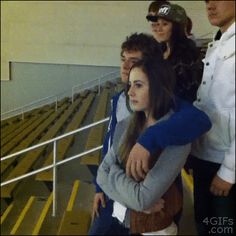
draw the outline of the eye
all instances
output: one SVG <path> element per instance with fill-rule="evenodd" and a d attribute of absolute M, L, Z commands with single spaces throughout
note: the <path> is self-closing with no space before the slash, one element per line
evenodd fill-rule
<path fill-rule="evenodd" d="M 131 62 L 133 64 L 137 63 L 139 60 L 140 59 L 132 59 Z"/>
<path fill-rule="evenodd" d="M 141 88 L 142 86 L 142 84 L 140 83 L 135 83 L 135 87 L 137 88 Z"/>

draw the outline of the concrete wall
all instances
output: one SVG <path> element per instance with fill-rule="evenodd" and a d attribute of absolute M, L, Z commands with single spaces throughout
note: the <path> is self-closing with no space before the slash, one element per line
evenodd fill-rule
<path fill-rule="evenodd" d="M 12 66 L 11 72 L 14 79 L 9 81 L 1 81 L 1 113 L 9 111 L 25 105 L 37 100 L 54 95 L 71 96 L 72 92 L 72 87 L 75 85 L 96 79 L 98 75 L 105 75 L 108 73 L 115 71 L 119 71 L 118 67 L 89 66 L 69 65 L 48 64 L 28 63 L 13 63 Z M 117 73 L 115 73 L 115 77 L 117 77 Z M 52 102 L 54 100 L 48 100 Z M 64 95 L 63 93 L 67 93 Z"/>

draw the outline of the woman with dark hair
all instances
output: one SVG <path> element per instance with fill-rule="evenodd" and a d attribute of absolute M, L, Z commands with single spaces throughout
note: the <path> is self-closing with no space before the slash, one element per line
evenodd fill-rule
<path fill-rule="evenodd" d="M 153 35 L 158 42 L 162 44 L 163 52 L 164 59 L 168 60 L 171 64 L 176 72 L 177 80 L 176 84 L 175 93 L 179 97 L 192 103 L 197 97 L 197 90 L 201 82 L 202 75 L 203 69 L 203 64 L 200 60 L 200 54 L 199 50 L 196 45 L 192 40 L 187 38 L 185 31 L 186 26 L 187 22 L 187 16 L 185 10 L 181 6 L 174 4 L 167 3 L 169 4 L 163 4 L 155 14 L 153 10 L 149 11 L 149 15 L 147 16 L 147 20 L 151 22 L 151 27 Z"/>
<path fill-rule="evenodd" d="M 97 182 L 102 189 L 109 197 L 115 201 L 113 207 L 113 224 L 121 224 L 125 228 L 130 228 L 131 233 L 163 235 L 177 235 L 177 226 L 174 221 L 174 216 L 182 208 L 182 198 L 178 184 L 176 179 L 184 164 L 190 150 L 190 145 L 168 146 L 166 148 L 157 150 L 150 156 L 149 163 L 150 170 L 144 178 L 137 181 L 127 176 L 125 170 L 127 159 L 130 151 L 141 134 L 149 127 L 156 125 L 162 126 L 162 122 L 170 117 L 174 112 L 173 108 L 175 103 L 174 86 L 175 88 L 175 73 L 167 61 L 156 57 L 152 57 L 143 59 L 134 64 L 130 71 L 129 78 L 128 95 L 130 107 L 134 111 L 132 115 L 118 123 L 115 131 L 112 145 L 98 169 Z"/>

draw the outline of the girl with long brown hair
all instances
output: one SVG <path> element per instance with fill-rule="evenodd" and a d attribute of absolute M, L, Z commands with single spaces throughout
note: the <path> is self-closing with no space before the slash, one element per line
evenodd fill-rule
<path fill-rule="evenodd" d="M 130 106 L 134 113 L 131 116 L 117 124 L 116 130 L 114 136 L 113 145 L 105 157 L 98 170 L 97 181 L 100 186 L 107 195 L 115 201 L 114 204 L 112 217 L 116 218 L 118 223 L 122 224 L 126 228 L 130 228 L 130 232 L 143 234 L 152 232 L 154 234 L 177 234 L 177 227 L 174 222 L 174 216 L 182 206 L 182 198 L 175 181 L 179 173 L 185 162 L 190 149 L 190 145 L 174 146 L 170 146 L 162 150 L 161 149 L 152 154 L 149 161 L 150 169 L 145 178 L 138 182 L 129 177 L 125 173 L 125 167 L 128 155 L 131 149 L 136 142 L 139 136 L 149 127 L 155 124 L 162 126 L 162 121 L 166 120 L 174 112 L 172 109 L 175 103 L 174 91 L 175 81 L 175 74 L 171 67 L 165 60 L 155 57 L 151 57 L 142 60 L 134 64 L 130 71 L 129 78 L 129 85 L 127 91 Z"/>

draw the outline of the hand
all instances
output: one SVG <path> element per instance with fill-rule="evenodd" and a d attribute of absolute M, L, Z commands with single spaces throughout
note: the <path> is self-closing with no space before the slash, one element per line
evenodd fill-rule
<path fill-rule="evenodd" d="M 155 213 L 156 212 L 160 212 L 164 207 L 164 203 L 165 203 L 164 199 L 160 199 L 157 203 L 153 204 L 155 205 L 149 208 L 144 211 L 143 212 L 147 214 Z"/>
<path fill-rule="evenodd" d="M 228 183 L 230 182 L 225 181 L 222 179 L 217 175 L 216 174 L 212 181 L 210 188 L 211 193 L 217 196 L 228 196 L 230 190 L 233 185 L 234 184 Z"/>
<path fill-rule="evenodd" d="M 131 150 L 131 152 L 130 152 L 126 166 L 126 174 L 131 177 L 132 177 L 137 181 L 139 181 L 145 178 L 146 175 L 149 170 L 149 165 L 150 153 L 142 146 L 138 143 L 136 143 Z"/>
<path fill-rule="evenodd" d="M 104 209 L 106 207 L 104 193 L 102 192 L 98 192 L 100 193 L 96 193 L 94 197 L 93 205 L 92 216 L 92 222 L 96 216 L 99 217 L 99 209 L 100 203 Z"/>

